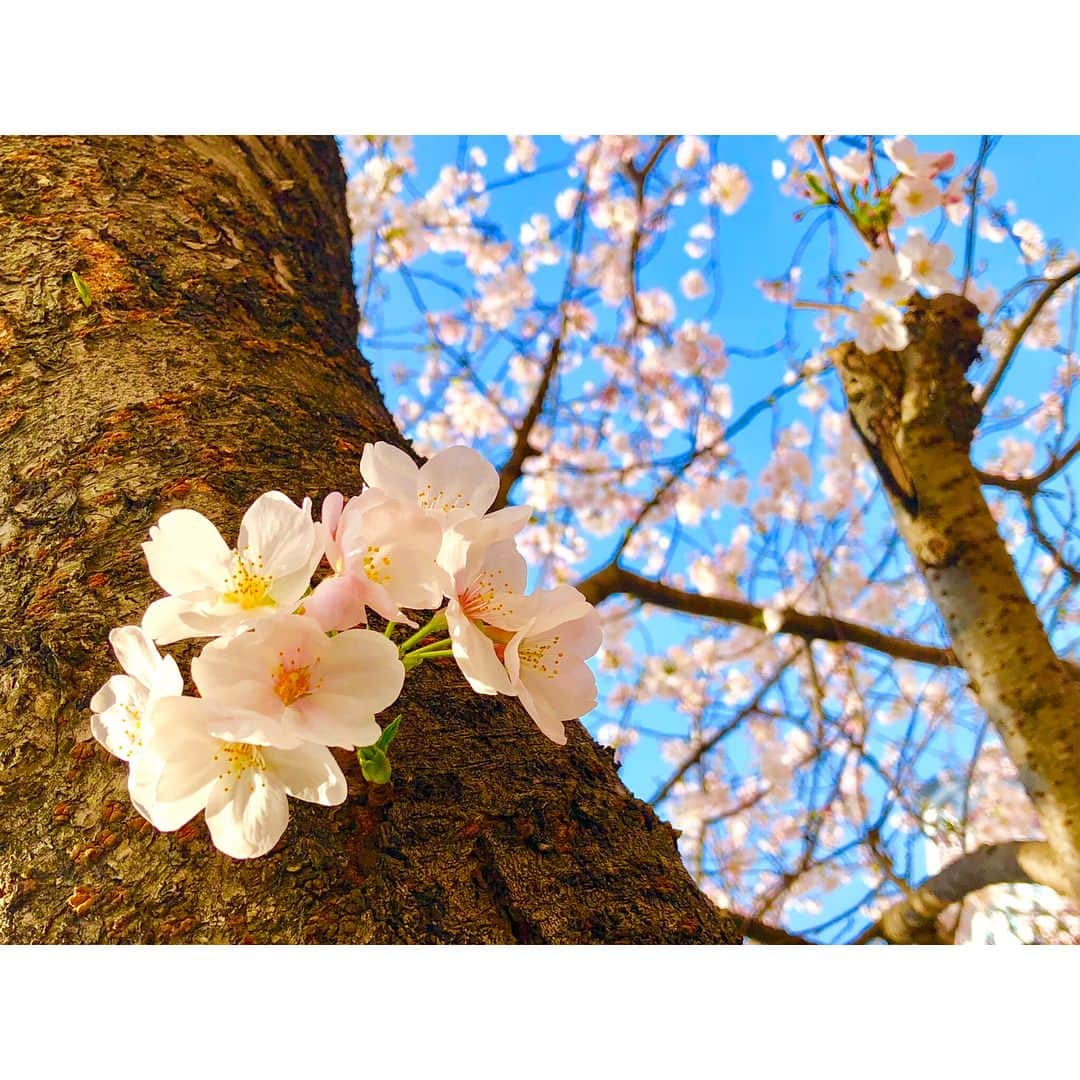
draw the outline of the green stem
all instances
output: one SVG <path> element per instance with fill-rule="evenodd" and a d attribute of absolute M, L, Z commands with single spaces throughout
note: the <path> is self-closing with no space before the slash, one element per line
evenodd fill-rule
<path fill-rule="evenodd" d="M 450 649 L 452 646 L 449 638 L 444 638 L 408 651 L 407 655 L 425 655 L 433 651 Z"/>
<path fill-rule="evenodd" d="M 453 650 L 445 649 L 433 651 L 418 651 L 407 654 L 401 658 L 406 673 L 428 660 L 453 657 Z"/>
<path fill-rule="evenodd" d="M 396 625 L 393 621 L 389 621 L 386 626 L 384 633 L 384 637 L 390 638 L 394 629 Z"/>
<path fill-rule="evenodd" d="M 431 620 L 399 646 L 399 656 L 403 657 L 418 643 L 428 636 L 446 629 L 446 621 L 445 610 L 440 610 L 433 616 Z"/>

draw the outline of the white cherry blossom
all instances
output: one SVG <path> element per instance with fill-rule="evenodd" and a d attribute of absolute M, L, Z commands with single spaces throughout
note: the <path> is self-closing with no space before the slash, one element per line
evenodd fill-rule
<path fill-rule="evenodd" d="M 327 747 L 308 743 L 289 749 L 246 743 L 217 736 L 213 732 L 223 726 L 220 707 L 202 698 L 168 697 L 156 703 L 155 730 L 149 747 L 161 765 L 154 787 L 154 824 L 165 832 L 178 828 L 203 810 L 214 845 L 225 854 L 238 859 L 256 858 L 269 852 L 280 839 L 288 823 L 288 796 L 327 806 L 342 804 L 348 792 L 345 778 Z"/>
<path fill-rule="evenodd" d="M 676 150 L 676 163 L 679 168 L 686 170 L 694 168 L 697 164 L 708 161 L 708 147 L 704 140 L 695 135 L 684 135 L 681 140 Z"/>
<path fill-rule="evenodd" d="M 866 301 L 859 310 L 848 315 L 846 321 L 848 329 L 856 334 L 856 345 L 863 353 L 871 353 L 882 349 L 897 350 L 904 348 L 909 340 L 907 330 L 903 323 L 902 314 L 897 308 L 870 301 Z"/>
<path fill-rule="evenodd" d="M 161 656 L 149 636 L 138 626 L 124 626 L 110 631 L 109 640 L 125 674 L 112 676 L 91 700 L 91 730 L 94 737 L 112 754 L 128 763 L 147 754 L 146 747 L 152 731 L 152 710 L 159 698 L 183 694 L 183 678 L 172 656 Z M 153 800 L 154 767 L 149 763 L 140 771 L 133 767 L 129 772 L 129 793 L 136 808 L 147 819 L 153 821 L 150 807 Z"/>
<path fill-rule="evenodd" d="M 892 204 L 900 215 L 906 219 L 921 216 L 941 206 L 943 201 L 942 192 L 932 180 L 919 176 L 904 176 L 899 180 L 892 194 Z"/>
<path fill-rule="evenodd" d="M 751 192 L 751 185 L 745 173 L 739 166 L 721 163 L 714 166 L 709 172 L 709 186 L 701 195 L 702 204 L 717 204 L 725 215 L 733 215 L 743 204 Z"/>
<path fill-rule="evenodd" d="M 955 155 L 951 151 L 939 154 L 919 153 L 913 140 L 907 137 L 902 137 L 892 140 L 887 139 L 882 142 L 887 155 L 893 162 L 899 172 L 908 177 L 931 179 L 952 166 L 955 161 Z"/>
<path fill-rule="evenodd" d="M 142 544 L 152 577 L 171 595 L 150 604 L 141 625 L 158 643 L 166 644 L 186 638 L 236 633 L 274 611 L 293 611 L 309 586 L 311 577 L 323 554 L 324 532 L 312 521 L 310 499 L 299 508 L 281 492 L 271 491 L 259 497 L 243 516 L 236 550 L 230 550 L 215 526 L 200 513 L 186 508 L 166 513 L 150 531 L 150 540 Z"/>
<path fill-rule="evenodd" d="M 868 152 L 853 149 L 843 158 L 830 157 L 829 162 L 834 172 L 839 178 L 847 183 L 856 185 L 864 183 L 870 179 L 870 162 Z"/>
<path fill-rule="evenodd" d="M 932 244 L 927 237 L 920 233 L 915 233 L 909 237 L 900 250 L 900 255 L 906 258 L 909 276 L 912 281 L 923 288 L 932 296 L 952 290 L 957 286 L 955 280 L 948 270 L 954 255 L 947 244 Z"/>
<path fill-rule="evenodd" d="M 421 510 L 415 501 L 405 503 L 374 487 L 353 498 L 339 510 L 336 499 L 328 508 L 324 503 L 323 523 L 334 527 L 327 539 L 327 557 L 335 574 L 319 583 L 303 604 L 303 613 L 316 619 L 324 630 L 341 630 L 367 623 L 366 609 L 370 607 L 385 619 L 415 625 L 400 608 L 429 609 L 440 605 L 443 595 L 442 580 L 435 562 L 444 534 L 438 522 Z"/>
<path fill-rule="evenodd" d="M 868 301 L 884 304 L 900 302 L 908 298 L 914 289 L 914 283 L 908 279 L 910 264 L 906 254 L 897 255 L 885 248 L 878 248 L 851 278 L 850 286 L 863 294 Z"/>
<path fill-rule="evenodd" d="M 513 539 L 527 521 L 529 515 L 516 506 L 486 517 L 462 522 L 449 533 L 444 550 L 444 566 L 450 577 L 446 618 L 454 656 L 462 672 L 474 690 L 484 694 L 512 694 L 510 679 L 498 655 L 499 647 L 509 641 L 513 631 L 522 625 L 530 605 L 524 594 L 527 576 L 526 564 Z"/>
<path fill-rule="evenodd" d="M 483 515 L 493 502 L 498 491 L 498 475 L 492 465 L 478 452 L 463 446 L 451 447 L 432 456 L 426 464 L 419 466 L 404 452 L 384 442 L 365 445 L 361 458 L 361 473 L 366 483 L 401 501 L 418 505 L 420 509 L 434 517 L 445 528 L 466 517 Z"/>

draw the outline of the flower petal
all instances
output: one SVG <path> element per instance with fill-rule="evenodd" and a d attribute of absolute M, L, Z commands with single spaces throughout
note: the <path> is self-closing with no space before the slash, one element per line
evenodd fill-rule
<path fill-rule="evenodd" d="M 208 724 L 209 730 L 217 739 L 231 743 L 246 743 L 258 746 L 271 746 L 287 749 L 299 746 L 304 738 L 295 733 L 295 726 L 290 720 L 288 709 L 282 708 L 279 703 L 278 710 L 272 714 L 230 705 L 221 706 L 215 710 Z"/>
<path fill-rule="evenodd" d="M 370 746 L 379 738 L 381 731 L 372 714 L 358 711 L 355 699 L 331 693 L 316 693 L 299 699 L 285 712 L 289 732 L 307 742 L 350 749 L 360 746 Z"/>
<path fill-rule="evenodd" d="M 367 624 L 366 607 L 363 592 L 355 575 L 346 574 L 327 577 L 317 585 L 310 596 L 303 599 L 302 614 L 315 620 L 324 631 L 337 631 Z"/>
<path fill-rule="evenodd" d="M 416 500 L 418 467 L 409 455 L 386 442 L 365 444 L 361 458 L 361 474 L 366 484 L 398 499 L 411 503 Z"/>
<path fill-rule="evenodd" d="M 216 527 L 200 513 L 189 509 L 179 509 L 165 514 L 150 531 L 151 540 L 142 544 L 151 575 L 166 592 L 176 595 L 209 588 L 220 590 L 228 576 L 231 568 L 232 554 Z"/>
<path fill-rule="evenodd" d="M 128 791 L 135 809 L 157 829 L 164 832 L 175 831 L 188 822 L 205 807 L 207 792 L 202 790 L 185 799 L 167 803 L 158 801 L 157 789 L 164 764 L 158 756 L 149 750 L 143 750 L 132 758 L 129 766 Z"/>
<path fill-rule="evenodd" d="M 162 767 L 156 791 L 156 801 L 196 806 L 195 812 L 203 806 L 220 770 L 214 755 L 219 753 L 221 744 L 208 730 L 215 713 L 215 709 L 202 699 L 186 697 L 166 697 L 155 701 L 149 715 L 152 728 L 148 749 L 162 761 Z"/>
<path fill-rule="evenodd" d="M 559 667 L 557 676 L 553 677 L 523 664 L 520 675 L 520 684 L 526 692 L 519 695 L 530 714 L 545 735 L 563 745 L 567 740 L 561 726 L 563 722 L 584 716 L 596 706 L 597 696 L 595 679 L 591 671 L 583 661 L 567 657 Z"/>
<path fill-rule="evenodd" d="M 464 614 L 457 599 L 451 599 L 446 610 L 446 615 L 454 657 L 462 673 L 473 689 L 478 693 L 515 695 L 506 669 L 496 655 L 494 643 L 479 630 Z"/>
<path fill-rule="evenodd" d="M 350 698 L 356 711 L 364 713 L 376 713 L 390 706 L 400 695 L 404 682 L 405 673 L 395 645 L 381 634 L 364 628 L 345 631 L 326 641 L 319 665 L 322 692 L 339 695 Z"/>
<path fill-rule="evenodd" d="M 345 777 L 330 751 L 326 747 L 308 743 L 289 751 L 269 749 L 262 752 L 268 767 L 281 784 L 288 795 L 305 801 L 327 806 L 342 804 L 347 795 L 347 785 Z"/>
<path fill-rule="evenodd" d="M 246 512 L 242 521 L 238 541 L 238 551 L 253 563 L 257 573 L 272 578 L 270 594 L 277 604 L 289 611 L 293 609 L 310 583 L 310 578 L 322 557 L 326 533 L 311 520 L 309 502 L 299 508 L 282 492 L 272 491 L 261 495 Z"/>
<path fill-rule="evenodd" d="M 437 453 L 420 469 L 417 484 L 417 498 L 421 507 L 429 512 L 454 519 L 466 516 L 484 514 L 496 497 L 499 487 L 498 474 L 485 457 L 471 448 L 455 446 Z"/>
<path fill-rule="evenodd" d="M 168 596 L 150 603 L 142 619 L 142 628 L 156 642 L 163 645 L 198 636 L 204 633 L 187 622 L 184 616 L 197 610 L 199 604 L 189 596 Z M 191 596 L 203 596 L 208 594 L 204 591 Z"/>
<path fill-rule="evenodd" d="M 210 793 L 206 808 L 206 821 L 214 844 L 222 852 L 234 858 L 241 859 L 260 857 L 270 851 L 280 839 L 288 824 L 289 812 L 285 790 L 276 778 L 259 769 L 249 768 L 237 776 L 230 776 L 216 784 Z"/>
<path fill-rule="evenodd" d="M 109 642 L 124 671 L 149 689 L 162 662 L 162 658 L 149 635 L 139 626 L 130 625 L 113 629 L 109 634 Z"/>
<path fill-rule="evenodd" d="M 260 621 L 256 627 L 229 638 L 218 639 L 209 643 L 191 663 L 192 678 L 201 695 L 214 702 L 274 715 L 281 713 L 282 705 L 273 688 L 273 672 L 279 660 L 278 649 L 284 647 L 285 638 L 279 647 L 280 634 L 273 633 L 279 620 L 268 618 Z"/>

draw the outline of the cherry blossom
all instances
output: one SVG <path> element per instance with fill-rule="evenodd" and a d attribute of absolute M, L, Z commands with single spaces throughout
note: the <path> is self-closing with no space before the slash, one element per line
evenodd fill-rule
<path fill-rule="evenodd" d="M 851 279 L 850 285 L 865 296 L 866 300 L 884 305 L 901 302 L 909 297 L 915 286 L 909 278 L 911 266 L 907 254 L 903 251 L 898 255 L 883 247 L 873 252 L 870 258 Z"/>
<path fill-rule="evenodd" d="M 132 762 L 145 752 L 153 727 L 151 716 L 155 705 L 161 698 L 183 694 L 183 678 L 172 656 L 161 657 L 151 638 L 138 626 L 125 626 L 110 631 L 109 640 L 125 674 L 113 676 L 91 699 L 91 733 L 110 753 L 126 762 Z M 155 772 L 151 762 L 140 771 L 133 767 L 129 772 L 129 791 L 133 804 L 142 815 L 152 822 L 151 810 Z"/>
<path fill-rule="evenodd" d="M 680 280 L 680 287 L 683 294 L 687 299 L 698 299 L 708 294 L 708 284 L 700 271 L 690 270 Z"/>
<path fill-rule="evenodd" d="M 399 608 L 428 609 L 438 606 L 442 599 L 441 579 L 435 563 L 444 534 L 438 522 L 421 510 L 415 501 L 406 504 L 373 487 L 338 509 L 333 531 L 327 543 L 327 556 L 334 573 L 316 586 L 311 596 L 303 601 L 303 613 L 317 620 L 324 630 L 342 630 L 367 623 L 366 609 L 370 607 L 384 618 L 416 625 Z"/>
<path fill-rule="evenodd" d="M 154 823 L 163 831 L 175 830 L 203 810 L 214 846 L 235 859 L 262 857 L 278 843 L 288 824 L 288 796 L 326 806 L 340 805 L 347 796 L 347 782 L 327 747 L 306 742 L 287 749 L 218 737 L 213 731 L 227 725 L 218 707 L 200 698 L 170 697 L 160 700 L 155 709 L 155 730 L 149 748 L 161 765 L 154 789 Z"/>
<path fill-rule="evenodd" d="M 299 508 L 281 492 L 272 491 L 260 496 L 243 516 L 236 550 L 230 550 L 215 526 L 195 510 L 181 509 L 166 513 L 150 531 L 150 540 L 142 545 L 153 577 L 170 595 L 149 605 L 142 626 L 158 643 L 166 644 L 186 638 L 238 632 L 274 611 L 293 612 L 308 587 L 313 572 L 324 552 L 324 535 L 312 520 L 310 499 Z"/>
<path fill-rule="evenodd" d="M 542 732 L 555 743 L 566 744 L 564 723 L 590 711 L 596 703 L 596 680 L 584 661 L 600 648 L 602 636 L 598 614 L 578 591 L 567 585 L 534 594 L 531 599 L 532 615 L 505 645 L 504 660 L 511 687 Z"/>
<path fill-rule="evenodd" d="M 1022 258 L 1028 262 L 1035 262 L 1044 258 L 1047 250 L 1042 231 L 1035 223 L 1025 220 L 1018 220 L 1013 224 L 1012 233 L 1020 242 Z"/>
<path fill-rule="evenodd" d="M 509 508 L 497 514 L 460 523 L 450 532 L 443 556 L 443 564 L 451 575 L 446 616 L 454 656 L 463 674 L 475 691 L 485 694 L 513 694 L 512 685 L 500 658 L 499 651 L 522 624 L 529 606 L 524 595 L 527 576 L 526 563 L 512 539 L 526 522 L 518 508 Z"/>
<path fill-rule="evenodd" d="M 751 192 L 751 185 L 744 171 L 738 166 L 721 163 L 713 166 L 709 174 L 709 187 L 701 194 L 701 201 L 705 204 L 717 204 L 726 215 L 733 215 L 743 204 Z"/>
<path fill-rule="evenodd" d="M 842 158 L 830 157 L 829 161 L 833 170 L 839 178 L 850 184 L 859 184 L 866 183 L 870 176 L 870 162 L 869 155 L 864 151 L 852 150 Z"/>
<path fill-rule="evenodd" d="M 944 243 L 932 244 L 922 233 L 913 233 L 900 249 L 900 255 L 906 260 L 908 276 L 912 282 L 922 288 L 932 296 L 944 291 L 950 291 L 956 287 L 956 282 L 948 270 L 953 258 L 952 250 Z"/>
<path fill-rule="evenodd" d="M 706 143 L 699 136 L 687 135 L 682 138 L 676 151 L 676 163 L 680 169 L 688 170 L 703 162 L 708 162 L 708 149 Z"/>
<path fill-rule="evenodd" d="M 367 484 L 404 503 L 414 504 L 445 528 L 467 517 L 483 515 L 491 505 L 498 491 L 498 476 L 491 464 L 476 451 L 463 446 L 451 447 L 431 457 L 423 466 L 419 466 L 404 452 L 384 442 L 365 445 L 361 458 L 361 472 Z"/>
<path fill-rule="evenodd" d="M 373 716 L 393 703 L 401 692 L 405 672 L 393 642 L 370 630 L 353 629 L 328 637 L 314 619 L 295 615 L 280 615 L 260 621 L 249 631 L 210 642 L 191 664 L 192 678 L 201 695 L 217 708 L 208 730 L 224 740 L 292 749 L 304 742 L 348 748 L 370 745 L 378 739 L 381 730 Z"/>
<path fill-rule="evenodd" d="M 893 205 L 901 216 L 906 219 L 921 216 L 941 206 L 943 199 L 941 191 L 933 181 L 923 176 L 903 176 L 896 185 L 892 197 Z"/>
<path fill-rule="evenodd" d="M 900 173 L 907 177 L 932 179 L 940 173 L 950 168 L 955 162 L 955 156 L 951 151 L 940 154 L 919 153 L 913 140 L 907 137 L 901 137 L 893 140 L 886 139 L 882 142 L 885 152 L 895 165 Z"/>
<path fill-rule="evenodd" d="M 856 335 L 855 340 L 857 347 L 865 353 L 872 353 L 882 349 L 895 350 L 902 349 L 908 342 L 908 334 L 900 312 L 897 308 L 867 300 L 859 310 L 848 315 L 846 320 L 848 329 Z"/>

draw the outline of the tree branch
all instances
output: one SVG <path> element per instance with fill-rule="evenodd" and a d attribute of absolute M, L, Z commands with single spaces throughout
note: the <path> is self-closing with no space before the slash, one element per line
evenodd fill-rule
<path fill-rule="evenodd" d="M 1080 439 L 1076 439 L 1064 453 L 1053 456 L 1044 468 L 1032 476 L 1011 478 L 978 470 L 976 470 L 981 484 L 1018 492 L 1029 497 L 1035 495 L 1041 486 L 1062 471 L 1080 452 Z"/>
<path fill-rule="evenodd" d="M 1024 317 L 1015 327 L 1009 339 L 1004 352 L 989 380 L 975 397 L 975 402 L 980 408 L 984 407 L 999 385 L 1024 337 L 1044 307 L 1057 291 L 1080 273 L 1080 261 L 1057 277 L 1049 280 Z"/>
<path fill-rule="evenodd" d="M 937 918 L 949 905 L 960 902 L 968 895 L 990 885 L 1002 883 L 1038 884 L 1048 886 L 1064 896 L 1070 896 L 1066 875 L 1045 841 L 1014 841 L 1001 844 L 984 846 L 959 858 L 922 884 L 915 892 L 886 910 L 878 921 L 860 935 L 852 944 L 865 944 L 879 938 L 893 944 L 947 944 L 947 939 L 937 925 Z"/>
<path fill-rule="evenodd" d="M 791 933 L 780 928 L 747 915 L 732 911 L 728 913 L 736 920 L 742 934 L 747 938 L 764 945 L 812 945 L 817 944 L 806 938 Z"/>
<path fill-rule="evenodd" d="M 622 593 L 651 604 L 690 614 L 732 622 L 764 630 L 766 608 L 744 601 L 685 592 L 640 576 L 615 564 L 610 564 L 579 583 L 577 587 L 594 606 L 609 596 Z M 883 633 L 866 626 L 827 615 L 803 613 L 794 608 L 781 613 L 783 621 L 779 631 L 805 639 L 859 645 L 896 658 L 938 666 L 958 666 L 951 649 L 912 641 Z"/>

